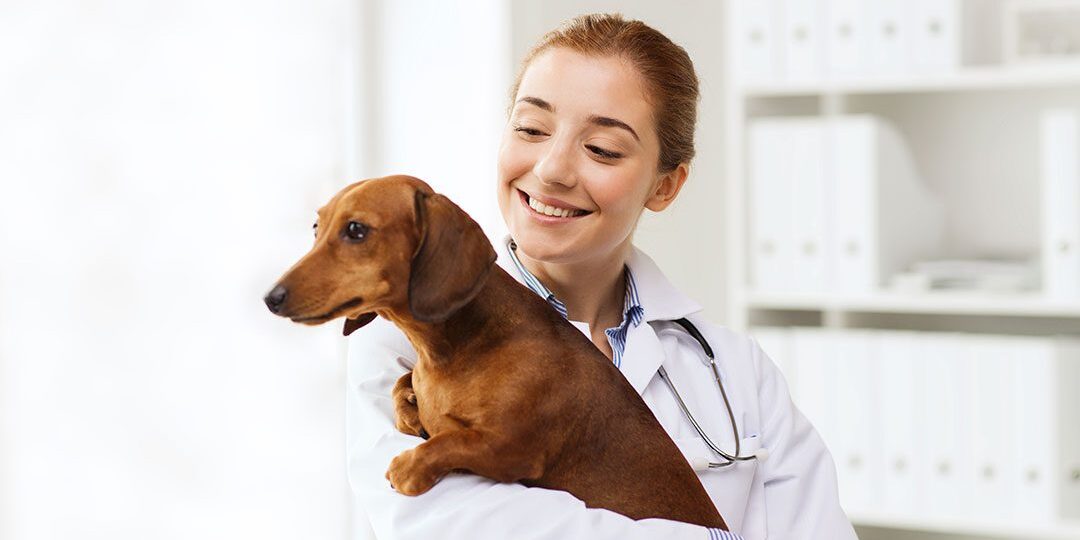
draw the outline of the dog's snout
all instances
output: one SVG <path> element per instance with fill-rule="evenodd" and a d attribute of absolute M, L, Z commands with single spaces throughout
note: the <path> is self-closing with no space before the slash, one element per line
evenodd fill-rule
<path fill-rule="evenodd" d="M 271 312 L 277 314 L 285 300 L 287 295 L 287 289 L 279 283 L 265 296 L 264 301 Z"/>

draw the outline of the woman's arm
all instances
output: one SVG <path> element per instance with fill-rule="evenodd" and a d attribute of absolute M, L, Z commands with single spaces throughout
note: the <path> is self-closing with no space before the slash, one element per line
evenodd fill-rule
<path fill-rule="evenodd" d="M 764 481 L 767 526 L 770 537 L 793 539 L 857 540 L 857 536 L 839 503 L 835 466 L 831 455 L 816 430 L 792 402 L 787 385 L 780 371 L 757 343 L 753 342 L 751 347 L 758 381 L 757 391 L 761 413 L 763 440 L 769 451 L 769 458 L 758 465 Z"/>
<path fill-rule="evenodd" d="M 388 321 L 380 318 L 352 334 L 349 343 L 347 403 L 347 445 L 349 481 L 370 519 L 377 536 L 382 540 L 508 538 L 523 539 L 576 538 L 634 540 L 673 539 L 729 539 L 737 536 L 708 530 L 700 526 L 660 519 L 634 520 L 607 510 L 590 508 L 567 492 L 528 487 L 514 483 L 499 483 L 472 474 L 453 474 L 443 479 L 430 491 L 418 497 L 405 496 L 393 491 L 384 475 L 391 458 L 423 441 L 419 438 L 403 434 L 395 429 L 391 390 L 397 379 L 410 369 L 415 361 L 415 352 L 403 334 Z"/>

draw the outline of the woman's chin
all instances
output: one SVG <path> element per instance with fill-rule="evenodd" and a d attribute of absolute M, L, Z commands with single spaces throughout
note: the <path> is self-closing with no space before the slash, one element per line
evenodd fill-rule
<path fill-rule="evenodd" d="M 541 232 L 536 232 L 525 230 L 519 230 L 517 234 L 511 233 L 520 254 L 523 252 L 526 256 L 534 260 L 549 263 L 567 262 L 573 258 L 573 247 L 565 244 L 565 239 L 547 236 Z"/>

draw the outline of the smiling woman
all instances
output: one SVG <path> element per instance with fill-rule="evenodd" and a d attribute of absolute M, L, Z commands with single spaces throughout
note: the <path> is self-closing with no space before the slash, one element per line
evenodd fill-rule
<path fill-rule="evenodd" d="M 851 539 L 855 533 L 839 505 L 833 463 L 816 432 L 793 404 L 777 367 L 749 337 L 713 324 L 700 315 L 701 306 L 676 289 L 647 255 L 633 245 L 633 236 L 643 212 L 668 209 L 686 183 L 694 150 L 698 80 L 687 52 L 647 24 L 614 15 L 577 16 L 546 35 L 526 56 L 513 90 L 497 159 L 496 199 L 510 235 L 496 242 L 497 262 L 505 271 L 546 301 L 548 305 L 585 335 L 626 379 L 690 463 L 711 463 L 724 453 L 755 455 L 696 475 L 730 531 L 661 519 L 637 520 L 583 504 L 568 493 L 528 487 L 528 476 L 501 477 L 502 484 L 472 475 L 448 475 L 421 495 L 407 488 L 398 495 L 386 485 L 387 474 L 394 477 L 396 455 L 435 455 L 440 435 L 432 431 L 426 442 L 411 428 L 396 432 L 395 401 L 387 399 L 396 381 L 424 379 L 430 355 L 420 359 L 410 339 L 381 317 L 350 337 L 349 372 L 350 479 L 380 538 L 546 538 L 641 539 L 678 538 L 719 539 L 808 538 Z M 588 423 L 574 420 L 597 411 L 628 415 L 629 408 L 599 406 L 592 400 L 566 410 L 554 407 L 553 393 L 531 394 L 524 385 L 502 376 L 497 392 L 528 397 L 533 410 L 517 406 L 491 412 L 517 419 L 559 411 L 559 421 L 547 423 L 548 433 Z M 493 390 L 478 384 L 458 401 L 447 398 L 428 408 L 417 391 L 416 417 L 444 423 L 448 418 L 481 430 L 483 423 L 470 421 L 468 401 L 491 402 Z M 555 346 L 513 347 L 500 361 L 555 366 L 566 360 Z M 516 305 L 499 305 L 500 323 L 525 333 L 540 333 L 544 319 Z M 626 430 L 585 428 L 588 432 L 619 445 L 643 444 Z M 607 471 L 621 460 L 597 451 L 578 465 Z M 474 257 L 456 252 L 440 262 L 447 278 Z M 513 433 L 511 420 L 483 433 L 494 441 Z M 612 485 L 601 486 L 615 497 L 641 487 Z M 690 493 L 669 481 L 651 487 Z M 660 374 L 679 388 L 679 399 L 663 383 Z M 717 442 L 706 444 L 701 434 L 708 433 Z"/>
<path fill-rule="evenodd" d="M 514 91 L 513 102 L 498 158 L 498 198 L 503 218 L 518 247 L 516 255 L 527 269 L 550 286 L 556 297 L 581 300 L 568 304 L 570 319 L 591 323 L 594 343 L 611 357 L 612 352 L 604 329 L 617 326 L 622 318 L 622 265 L 632 250 L 632 235 L 644 208 L 659 212 L 672 203 L 686 180 L 693 151 L 693 124 L 696 114 L 697 82 L 686 52 L 667 47 L 640 22 L 632 21 L 619 28 L 610 20 L 580 20 L 580 29 L 550 34 L 527 56 Z M 589 292 L 594 286 L 571 278 L 582 275 L 597 276 L 601 282 L 611 283 L 610 295 L 599 297 Z M 588 24 L 596 25 L 595 31 L 611 33 L 611 39 L 588 39 Z M 662 114 L 676 103 L 681 113 L 673 117 Z M 683 82 L 669 88 L 649 78 Z M 656 52 L 638 51 L 634 48 L 651 48 Z"/>

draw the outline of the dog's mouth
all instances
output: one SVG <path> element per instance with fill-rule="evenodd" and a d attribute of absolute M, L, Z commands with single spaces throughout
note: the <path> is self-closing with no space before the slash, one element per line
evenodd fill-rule
<path fill-rule="evenodd" d="M 290 320 L 297 323 L 319 323 L 326 322 L 335 318 L 340 315 L 342 311 L 358 306 L 363 302 L 362 297 L 355 297 L 320 315 L 301 317 L 290 317 Z"/>

